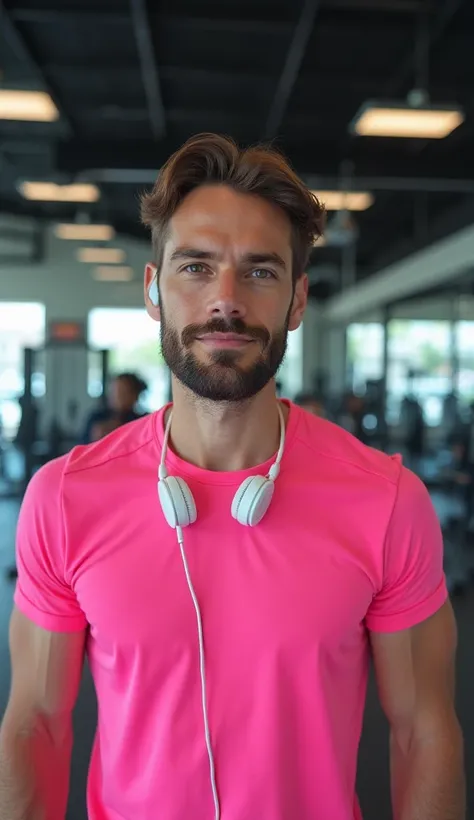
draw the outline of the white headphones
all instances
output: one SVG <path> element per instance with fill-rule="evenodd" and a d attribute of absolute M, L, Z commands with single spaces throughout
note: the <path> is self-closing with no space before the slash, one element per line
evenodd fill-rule
<path fill-rule="evenodd" d="M 149 287 L 148 291 L 148 295 L 150 300 L 154 306 L 159 306 L 159 294 L 157 280 L 156 275 L 152 281 L 151 285 Z"/>
<path fill-rule="evenodd" d="M 285 439 L 285 425 L 282 410 L 278 402 L 278 410 L 280 422 L 280 443 L 276 459 L 266 476 L 259 475 L 247 477 L 240 486 L 235 494 L 231 508 L 232 517 L 244 526 L 255 526 L 262 520 L 270 505 L 274 491 L 274 483 L 280 471 L 280 463 L 283 455 Z M 181 477 L 169 476 L 166 469 L 165 462 L 172 417 L 171 412 L 166 426 L 159 469 L 158 493 L 163 513 L 167 522 L 172 528 L 185 527 L 196 522 L 197 517 L 197 510 L 193 496 L 186 482 Z"/>

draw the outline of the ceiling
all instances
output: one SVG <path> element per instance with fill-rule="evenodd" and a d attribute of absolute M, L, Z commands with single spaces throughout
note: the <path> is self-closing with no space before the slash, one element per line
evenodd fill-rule
<path fill-rule="evenodd" d="M 365 278 L 383 266 L 474 220 L 474 3 L 470 0 L 199 0 L 94 0 L 0 0 L 0 80 L 4 87 L 48 89 L 60 111 L 60 119 L 52 124 L 0 121 L 0 212 L 37 217 L 39 226 L 51 220 L 76 218 L 78 206 L 25 202 L 17 188 L 22 179 L 91 180 L 100 184 L 101 200 L 86 209 L 92 220 L 111 222 L 121 234 L 136 237 L 145 236 L 138 217 L 138 194 L 152 183 L 163 161 L 191 135 L 204 130 L 226 133 L 245 144 L 269 138 L 286 152 L 295 168 L 313 188 L 326 189 L 342 186 L 345 178 L 354 189 L 373 191 L 374 203 L 368 210 L 351 216 L 359 238 L 354 248 L 328 246 L 314 249 L 312 296 L 322 298 L 351 280 Z M 402 99 L 423 80 L 433 102 L 461 104 L 466 114 L 465 122 L 446 139 L 434 141 L 352 137 L 347 128 L 361 104 L 368 99 Z"/>

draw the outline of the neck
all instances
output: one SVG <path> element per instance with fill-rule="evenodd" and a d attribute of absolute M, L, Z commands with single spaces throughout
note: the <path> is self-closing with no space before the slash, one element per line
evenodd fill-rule
<path fill-rule="evenodd" d="M 201 399 L 173 379 L 173 415 L 170 433 L 170 443 L 174 452 L 186 461 L 204 469 L 216 471 L 233 471 L 249 469 L 270 459 L 278 450 L 280 435 L 280 426 L 275 386 L 272 381 L 256 396 L 244 402 L 234 403 L 227 402 L 219 403 Z M 282 410 L 286 421 L 288 410 L 283 404 Z"/>

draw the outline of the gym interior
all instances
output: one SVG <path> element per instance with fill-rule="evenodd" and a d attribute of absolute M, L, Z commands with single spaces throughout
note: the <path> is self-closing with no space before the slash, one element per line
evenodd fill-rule
<path fill-rule="evenodd" d="M 398 452 L 429 489 L 444 532 L 446 575 L 458 622 L 457 707 L 465 738 L 470 812 L 474 811 L 474 666 L 468 629 L 474 622 L 474 223 L 474 5 L 468 0 L 211 0 L 152 3 L 144 0 L 3 0 L 0 8 L 0 715 L 9 691 L 8 625 L 15 580 L 15 531 L 19 507 L 31 476 L 41 465 L 88 438 L 87 420 L 107 406 L 117 374 L 133 374 L 139 384 L 130 410 L 151 413 L 170 400 L 170 377 L 160 352 L 158 328 L 144 310 L 143 271 L 150 254 L 149 236 L 139 222 L 139 196 L 153 185 L 162 162 L 190 136 L 207 130 L 228 134 L 243 145 L 270 140 L 284 151 L 301 177 L 326 205 L 328 226 L 313 248 L 309 266 L 309 304 L 302 326 L 290 334 L 286 357 L 278 375 L 278 392 L 350 431 L 368 445 L 391 453 Z M 368 695 L 359 764 L 358 789 L 365 820 L 389 820 L 391 816 L 387 728 L 371 682 Z M 75 738 L 68 820 L 85 818 L 85 783 L 96 714 L 93 686 L 86 670 L 75 717 Z"/>

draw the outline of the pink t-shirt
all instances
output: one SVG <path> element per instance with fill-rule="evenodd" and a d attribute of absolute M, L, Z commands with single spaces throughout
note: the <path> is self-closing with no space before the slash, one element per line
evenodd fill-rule
<path fill-rule="evenodd" d="M 357 756 L 367 683 L 369 654 L 367 630 L 387 632 L 410 628 L 435 613 L 446 599 L 440 528 L 425 487 L 398 459 L 367 448 L 345 431 L 290 404 L 285 452 L 271 507 L 259 526 L 247 529 L 231 518 L 231 500 L 244 477 L 266 472 L 272 462 L 241 472 L 211 472 L 188 464 L 169 451 L 168 471 L 186 479 L 196 500 L 198 521 L 183 531 L 190 570 L 202 613 L 207 664 L 208 710 L 222 820 L 351 820 L 361 818 L 355 790 Z M 24 501 L 17 536 L 19 578 L 14 601 L 20 610 L 40 626 L 51 631 L 76 631 L 89 626 L 88 655 L 98 697 L 98 724 L 88 783 L 89 820 L 213 820 L 214 811 L 203 725 L 196 619 L 174 531 L 165 522 L 157 496 L 157 474 L 163 434 L 163 410 L 119 429 L 98 443 L 80 447 L 40 469 L 31 482 Z"/>

